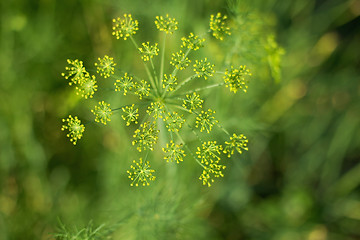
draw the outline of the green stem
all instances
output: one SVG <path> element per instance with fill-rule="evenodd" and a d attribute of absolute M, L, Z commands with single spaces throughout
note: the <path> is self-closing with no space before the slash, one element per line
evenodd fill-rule
<path fill-rule="evenodd" d="M 175 66 L 173 72 L 172 71 L 171 76 L 176 77 L 177 73 L 179 69 Z M 182 61 L 184 61 L 188 55 L 190 53 L 191 49 L 187 49 L 187 50 L 183 58 L 182 57 Z M 168 85 L 162 94 L 162 96 L 160 97 L 165 98 L 166 96 L 166 92 L 167 94 Z"/>
<path fill-rule="evenodd" d="M 191 155 L 194 158 L 197 163 L 205 169 L 207 168 L 194 156 L 192 152 L 187 145 L 181 136 L 178 131 L 175 131 L 175 132 L 177 136 L 183 144 L 184 146 Z M 200 137 L 192 127 L 186 122 L 185 123 L 192 131 L 201 143 L 202 142 L 203 142 Z M 177 107 L 183 110 L 188 111 L 187 109 L 180 107 L 182 106 L 175 105 L 175 107 Z M 170 110 L 168 109 L 167 109 L 168 111 Z"/>
<path fill-rule="evenodd" d="M 132 36 L 130 34 L 130 38 L 135 47 L 138 52 L 139 50 L 139 46 L 138 45 Z"/>
<path fill-rule="evenodd" d="M 192 127 L 186 122 L 185 122 L 188 127 L 190 128 L 193 133 L 198 139 L 201 143 L 203 143 L 202 139 L 200 137 L 193 127 Z M 197 116 L 197 113 L 193 113 L 196 114 Z"/>
<path fill-rule="evenodd" d="M 166 38 L 167 34 L 165 32 L 164 35 L 162 49 L 161 63 L 160 67 L 159 84 L 161 90 L 162 87 L 162 83 L 164 68 L 165 54 L 166 42 Z"/>
<path fill-rule="evenodd" d="M 133 74 L 131 74 L 131 78 L 132 77 L 137 81 L 135 82 L 140 83 L 141 81 L 141 79 L 137 76 Z M 123 74 L 127 73 L 127 72 L 120 69 L 117 69 Z M 113 76 L 118 79 L 118 78 L 122 77 L 116 74 L 113 75 Z"/>
<path fill-rule="evenodd" d="M 242 39 L 240 38 L 236 38 L 235 42 L 232 47 L 231 51 L 229 52 L 228 53 L 225 58 L 225 66 L 229 66 L 231 64 L 231 60 L 235 53 L 238 52 L 239 52 L 240 48 L 239 50 L 239 46 L 240 44 Z"/>
<path fill-rule="evenodd" d="M 144 118 L 142 120 L 139 126 L 142 124 L 144 124 L 144 122 L 146 122 L 150 116 L 148 116 L 150 115 L 146 113 Z"/>
<path fill-rule="evenodd" d="M 171 95 L 177 91 L 186 84 L 197 77 L 198 75 L 199 74 L 194 74 L 196 75 L 193 75 L 184 80 L 181 84 L 180 83 L 171 94 Z"/>
<path fill-rule="evenodd" d="M 187 109 L 186 109 L 181 106 L 169 103 L 172 105 L 174 105 L 174 107 L 178 108 L 184 111 L 188 112 L 197 116 L 199 115 L 198 113 L 193 111 L 191 112 Z M 193 134 L 197 137 L 200 142 L 204 142 L 202 140 L 193 127 L 192 127 L 186 122 L 184 123 L 192 130 Z M 226 131 L 225 128 L 224 130 Z"/>
<path fill-rule="evenodd" d="M 207 168 L 193 155 L 193 154 L 185 142 L 181 136 L 178 132 L 175 132 L 177 136 L 183 144 L 184 146 L 190 154 L 199 165 L 205 169 Z"/>
<path fill-rule="evenodd" d="M 159 96 L 159 94 L 156 86 L 154 82 L 154 80 L 149 69 L 145 63 L 144 64 L 145 68 L 147 73 L 149 77 L 150 83 L 152 87 L 153 88 L 156 95 Z"/>
<path fill-rule="evenodd" d="M 169 130 L 165 127 L 166 123 L 166 118 L 165 115 L 161 121 L 159 118 L 158 123 L 159 127 L 162 141 L 160 139 L 160 145 L 164 146 L 165 147 L 167 142 L 169 142 L 168 139 L 168 135 L 165 133 L 169 132 L 171 140 L 173 141 L 173 136 L 171 131 L 167 131 Z M 177 180 L 176 178 L 177 170 L 177 166 L 173 164 L 167 164 L 166 173 L 167 179 L 167 183 L 171 183 L 171 186 Z M 164 115 L 170 113 L 170 112 L 166 105 L 164 111 L 165 109 Z"/>
<path fill-rule="evenodd" d="M 154 82 L 153 76 L 152 75 L 146 63 L 144 61 L 143 63 L 150 81 L 150 83 L 155 92 L 157 96 L 160 96 L 155 83 Z M 138 52 L 139 52 L 139 48 L 138 45 L 132 36 L 130 34 L 130 38 Z"/>
<path fill-rule="evenodd" d="M 149 150 L 147 150 L 147 152 L 143 161 L 142 169 L 143 168 L 144 168 L 146 163 L 147 157 L 148 159 Z M 134 180 L 133 179 L 132 184 L 137 181 L 137 180 L 140 176 L 140 174 L 138 174 Z M 148 181 L 146 180 L 145 180 L 146 182 Z"/>
<path fill-rule="evenodd" d="M 183 56 L 182 61 L 184 61 L 190 52 L 191 50 L 189 47 L 185 53 L 184 58 Z M 171 75 L 175 77 L 176 76 L 179 69 L 175 67 L 174 68 L 174 69 Z"/>
<path fill-rule="evenodd" d="M 175 103 L 167 102 L 169 104 L 174 106 L 175 107 L 180 109 L 189 113 L 194 113 L 188 110 L 189 109 L 184 108 L 181 106 Z"/>
<path fill-rule="evenodd" d="M 184 93 L 184 95 L 199 91 L 200 91 L 212 88 L 224 85 L 226 83 L 218 83 L 216 84 L 211 85 L 204 87 L 195 89 Z"/>
<path fill-rule="evenodd" d="M 131 106 L 132 104 L 126 104 L 128 105 L 124 105 L 120 107 L 118 107 L 114 109 L 112 109 L 112 113 L 113 112 L 120 110 L 125 107 L 127 106 Z M 135 103 L 134 104 L 135 105 L 145 105 L 149 103 L 151 101 L 143 101 L 145 102 Z"/>
<path fill-rule="evenodd" d="M 223 132 L 229 136 L 230 136 L 230 133 L 223 127 L 218 123 L 217 124 L 217 125 Z"/>
<path fill-rule="evenodd" d="M 159 94 L 160 95 L 161 95 L 160 92 L 161 86 L 158 86 L 158 79 L 155 68 L 154 64 L 151 58 L 150 57 L 150 61 L 154 76 L 155 76 L 155 85 L 157 86 L 157 90 Z"/>
<path fill-rule="evenodd" d="M 137 84 L 140 84 L 141 83 L 142 79 L 141 79 L 135 75 L 131 74 L 131 76 L 135 79 Z M 151 92 L 149 92 L 150 97 L 153 99 L 155 98 L 155 95 Z M 129 93 L 134 94 L 132 95 L 137 95 L 136 93 L 132 92 L 129 91 Z M 147 97 L 145 96 L 142 97 L 145 99 L 151 100 Z M 127 73 L 125 71 L 119 70 L 123 73 Z M 157 96 L 156 92 L 155 93 Z"/>

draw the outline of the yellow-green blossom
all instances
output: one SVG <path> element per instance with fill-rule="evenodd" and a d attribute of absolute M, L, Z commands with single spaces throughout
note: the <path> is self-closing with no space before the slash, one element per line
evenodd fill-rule
<path fill-rule="evenodd" d="M 207 58 L 204 59 L 199 61 L 197 60 L 195 60 L 194 69 L 194 71 L 200 79 L 201 76 L 202 78 L 203 76 L 206 81 L 208 78 L 208 77 L 212 77 L 215 72 L 216 71 L 214 69 L 215 65 L 208 62 L 207 63 Z"/>
<path fill-rule="evenodd" d="M 130 166 L 130 170 L 127 171 L 129 179 L 132 180 L 131 186 L 139 186 L 139 184 L 143 186 L 148 186 L 150 185 L 150 181 L 154 181 L 156 177 L 152 174 L 156 171 L 150 168 L 149 160 L 144 162 L 143 161 L 141 157 L 137 163 L 134 159 L 133 161 L 133 165 Z"/>
<path fill-rule="evenodd" d="M 156 143 L 158 138 L 158 131 L 154 123 L 146 122 L 142 124 L 141 124 L 139 128 L 135 131 L 133 136 L 135 139 L 132 143 L 132 144 L 137 146 L 137 149 L 140 153 L 142 150 L 146 150 L 148 149 L 152 151 L 153 151 L 153 147 Z"/>
<path fill-rule="evenodd" d="M 190 64 L 191 60 L 185 56 L 185 54 L 182 50 L 178 50 L 180 51 L 172 54 L 172 58 L 170 62 L 170 64 L 174 66 L 178 69 L 182 70 L 186 68 Z"/>
<path fill-rule="evenodd" d="M 144 80 L 141 80 L 140 83 L 135 83 L 135 94 L 138 95 L 140 100 L 145 96 L 149 96 L 150 89 L 150 85 Z"/>
<path fill-rule="evenodd" d="M 226 166 L 219 164 L 211 164 L 203 169 L 203 171 L 199 178 L 199 180 L 201 180 L 203 184 L 204 185 L 208 185 L 206 186 L 211 187 L 212 183 L 214 182 L 214 178 L 224 177 L 224 175 L 222 171 L 223 170 L 227 167 Z"/>
<path fill-rule="evenodd" d="M 122 38 L 125 40 L 132 35 L 136 34 L 136 32 L 138 29 L 138 22 L 137 20 L 133 20 L 131 14 L 124 14 L 124 17 L 122 18 L 119 17 L 115 19 L 113 19 L 113 32 L 112 34 L 118 39 Z"/>
<path fill-rule="evenodd" d="M 75 115 L 74 119 L 70 114 L 69 117 L 66 119 L 62 119 L 62 122 L 67 123 L 63 125 L 62 126 L 61 130 L 63 131 L 67 130 L 70 132 L 65 136 L 69 137 L 71 142 L 76 146 L 77 140 L 81 139 L 85 130 L 85 128 L 83 124 L 81 124 L 81 122 Z"/>
<path fill-rule="evenodd" d="M 202 105 L 203 101 L 200 97 L 200 95 L 195 92 L 191 93 L 193 94 L 187 94 L 185 100 L 183 100 L 183 104 L 182 106 L 190 112 L 197 109 L 202 108 Z"/>
<path fill-rule="evenodd" d="M 172 76 L 171 73 L 168 77 L 167 74 L 164 74 L 163 81 L 162 79 L 163 84 L 162 87 L 167 91 L 174 91 L 174 88 L 177 84 L 177 78 L 176 76 Z"/>
<path fill-rule="evenodd" d="M 100 122 L 106 125 L 108 121 L 111 121 L 110 116 L 111 118 L 112 112 L 112 111 L 109 104 L 103 101 L 100 101 L 97 106 L 93 107 L 95 108 L 90 111 L 95 115 L 95 120 L 96 122 Z"/>
<path fill-rule="evenodd" d="M 140 54 L 141 52 L 141 57 L 143 60 L 144 61 L 148 61 L 154 57 L 154 56 L 158 55 L 159 49 L 157 46 L 159 45 L 156 43 L 153 45 L 149 45 L 149 42 L 145 42 L 147 43 L 142 43 L 143 48 L 139 48 Z"/>
<path fill-rule="evenodd" d="M 213 114 L 216 112 L 209 109 L 207 110 L 209 111 L 201 111 L 201 113 L 197 115 L 196 120 L 196 128 L 199 128 L 200 126 L 200 130 L 201 132 L 205 130 L 206 130 L 208 134 L 212 129 L 213 126 L 219 122 L 214 118 Z"/>
<path fill-rule="evenodd" d="M 182 40 L 182 44 L 181 46 L 182 48 L 186 48 L 191 49 L 195 51 L 204 46 L 203 43 L 205 40 L 205 38 L 200 38 L 192 33 L 190 33 L 190 35 L 186 38 L 187 37 L 182 37 L 181 40 Z"/>
<path fill-rule="evenodd" d="M 97 85 L 96 79 L 94 75 L 90 76 L 87 72 L 87 75 L 86 75 L 82 78 L 81 83 L 76 86 L 77 94 L 80 95 L 86 99 L 91 98 L 92 98 L 94 94 L 97 90 L 98 86 Z"/>
<path fill-rule="evenodd" d="M 226 145 L 223 152 L 229 157 L 234 154 L 234 150 L 238 151 L 241 155 L 242 154 L 242 150 L 248 150 L 247 143 L 248 145 L 248 139 L 242 134 L 239 135 L 233 134 L 234 135 L 230 137 L 230 142 L 226 141 L 225 144 Z"/>
<path fill-rule="evenodd" d="M 164 104 L 160 102 L 152 102 L 146 111 L 146 112 L 155 119 L 160 118 L 158 117 L 163 118 L 164 110 Z"/>
<path fill-rule="evenodd" d="M 125 96 L 130 89 L 131 91 L 134 86 L 133 78 L 126 73 L 124 73 L 124 76 L 117 80 L 116 81 L 114 84 L 115 86 L 115 91 L 123 91 Z"/>
<path fill-rule="evenodd" d="M 203 171 L 199 178 L 203 183 L 203 185 L 207 185 L 210 187 L 213 182 L 214 182 L 214 178 L 222 177 L 224 176 L 222 172 L 223 169 L 225 169 L 225 166 L 220 164 L 220 159 L 221 161 L 220 155 L 222 150 L 222 146 L 221 145 L 217 145 L 216 141 L 210 141 L 202 143 L 202 146 L 197 148 L 197 152 L 196 153 L 201 162 L 201 163 L 203 167 Z"/>
<path fill-rule="evenodd" d="M 168 14 L 167 13 L 165 17 L 161 16 L 156 16 L 155 24 L 158 30 L 166 32 L 166 34 L 171 34 L 178 29 L 178 22 L 174 19 L 176 18 L 170 18 Z"/>
<path fill-rule="evenodd" d="M 226 68 L 224 79 L 227 88 L 228 86 L 232 92 L 236 93 L 239 89 L 244 91 L 245 92 L 246 92 L 248 87 L 247 85 L 248 81 L 247 77 L 252 75 L 249 69 L 247 69 L 245 65 L 241 65 L 238 69 L 235 69 L 232 65 L 230 70 Z"/>
<path fill-rule="evenodd" d="M 183 149 L 182 148 L 182 144 L 178 145 L 179 144 L 174 144 L 174 143 L 171 139 L 170 143 L 168 143 L 166 144 L 166 148 L 162 148 L 163 152 L 167 154 L 164 158 L 167 162 L 175 162 L 177 163 L 182 162 L 184 157 L 186 156 Z"/>
<path fill-rule="evenodd" d="M 133 121 L 136 125 L 138 122 L 137 120 L 139 116 L 138 112 L 138 108 L 134 108 L 134 104 L 130 105 L 132 106 L 126 106 L 122 108 L 123 113 L 124 111 L 124 115 L 122 115 L 122 117 L 126 122 L 126 126 L 129 126 Z"/>
<path fill-rule="evenodd" d="M 204 142 L 202 143 L 202 147 L 197 147 L 197 151 L 196 154 L 197 154 L 199 159 L 201 159 L 201 163 L 208 165 L 212 163 L 220 161 L 220 155 L 222 150 L 222 146 L 221 145 L 217 145 L 217 142 L 215 141 L 207 141 L 209 142 Z"/>
<path fill-rule="evenodd" d="M 226 21 L 227 17 L 225 14 L 222 18 L 221 13 L 217 13 L 217 16 L 211 15 L 210 20 L 210 29 L 212 33 L 212 34 L 215 38 L 220 40 L 222 41 L 226 35 L 231 35 L 230 28 L 226 25 Z"/>
<path fill-rule="evenodd" d="M 201 86 L 205 82 L 195 80 L 202 77 L 206 80 L 215 74 L 215 68 L 214 64 L 209 63 L 207 58 L 202 58 L 193 62 L 189 54 L 204 46 L 205 39 L 192 33 L 181 38 L 181 49 L 167 57 L 165 50 L 169 48 L 166 42 L 165 34 L 171 34 L 178 29 L 178 22 L 168 15 L 156 17 L 155 24 L 158 30 L 165 32 L 161 37 L 164 42 L 160 61 L 152 61 L 159 53 L 158 43 L 145 42 L 139 45 L 132 36 L 138 32 L 138 21 L 133 19 L 131 14 L 125 14 L 121 17 L 113 20 L 113 35 L 118 39 L 130 40 L 136 48 L 136 53 L 140 55 L 144 64 L 145 74 L 137 67 L 125 66 L 123 68 L 132 69 L 137 73 L 133 75 L 126 72 L 115 75 L 115 91 L 121 91 L 125 96 L 129 92 L 133 95 L 126 99 L 121 98 L 113 101 L 122 106 L 113 110 L 122 110 L 121 117 L 125 122 L 126 126 L 141 123 L 134 132 L 132 144 L 140 152 L 145 151 L 146 157 L 133 162 L 128 171 L 128 176 L 131 180 L 131 186 L 146 186 L 155 180 L 154 171 L 147 160 L 148 153 L 154 150 L 158 140 L 160 131 L 156 127 L 169 130 L 163 133 L 171 139 L 163 149 L 165 161 L 180 163 L 186 158 L 184 146 L 187 151 L 191 151 L 184 136 L 194 134 L 190 142 L 198 141 L 202 144 L 191 154 L 195 164 L 199 164 L 202 169 L 200 179 L 204 185 L 211 186 L 215 178 L 224 176 L 223 171 L 225 167 L 220 160 L 223 153 L 230 157 L 236 150 L 240 153 L 247 149 L 248 139 L 242 134 L 229 136 L 229 140 L 224 142 L 224 147 L 215 141 L 202 141 L 203 136 L 198 131 L 210 133 L 215 124 L 228 134 L 214 117 L 215 111 L 202 109 L 204 101 L 197 92 L 223 85 L 230 88 L 230 92 L 236 92 L 240 89 L 246 92 L 248 79 L 251 74 L 245 65 L 234 70 L 234 66 L 225 70 L 223 83 Z M 69 80 L 70 85 L 74 84 L 78 94 L 85 98 L 92 98 L 98 87 L 95 77 L 86 70 L 82 61 L 67 59 L 68 64 L 62 76 Z M 78 118 L 70 115 L 67 119 L 63 119 L 62 131 L 68 131 L 67 136 L 74 145 L 82 138 L 85 127 Z M 210 17 L 210 33 L 217 39 L 223 40 L 226 35 L 230 35 L 230 28 L 226 25 L 227 17 L 219 13 Z M 115 74 L 115 63 L 113 58 L 106 55 L 95 63 L 97 73 L 104 78 L 108 78 Z M 113 113 L 109 103 L 101 101 L 90 111 L 95 115 L 95 121 L 106 125 Z M 179 72 L 188 67 L 192 62 L 193 70 Z M 139 112 L 146 112 L 141 121 L 139 119 Z M 147 73 L 147 81 L 139 78 Z M 135 104 L 127 104 L 131 100 L 136 100 Z M 173 68 L 164 64 L 169 61 Z M 181 129 L 185 123 L 189 128 Z M 189 122 L 184 116 L 190 115 Z M 275 65 L 279 62 L 274 58 Z M 172 111 L 178 109 L 184 112 Z M 174 144 L 178 141 L 182 144 Z M 150 64 L 145 63 L 150 60 Z M 168 72 L 171 68 L 172 72 Z"/>
<path fill-rule="evenodd" d="M 102 58 L 98 58 L 99 63 L 95 63 L 95 67 L 97 67 L 97 73 L 98 73 L 105 78 L 107 78 L 114 74 L 114 66 L 116 66 L 116 63 L 115 63 L 113 58 L 106 55 Z"/>
<path fill-rule="evenodd" d="M 67 59 L 67 62 L 70 66 L 65 67 L 65 70 L 68 72 L 60 74 L 66 79 L 70 79 L 69 85 L 76 84 L 80 84 L 82 83 L 84 78 L 90 74 L 88 73 L 83 65 L 83 61 L 79 61 L 78 59 L 73 60 Z"/>
<path fill-rule="evenodd" d="M 172 112 L 174 113 L 168 113 L 168 114 L 165 119 L 166 121 L 166 126 L 168 130 L 168 131 L 177 132 L 181 129 L 182 126 L 185 121 L 185 119 L 176 112 Z"/>

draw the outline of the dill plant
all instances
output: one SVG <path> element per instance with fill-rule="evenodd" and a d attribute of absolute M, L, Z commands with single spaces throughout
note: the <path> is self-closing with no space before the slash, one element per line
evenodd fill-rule
<path fill-rule="evenodd" d="M 94 114 L 94 121 L 105 125 L 111 120 L 113 112 L 120 111 L 126 126 L 135 125 L 132 144 L 139 153 L 145 155 L 134 161 L 127 172 L 132 186 L 148 186 L 155 178 L 155 170 L 151 168 L 148 158 L 149 153 L 155 149 L 159 138 L 159 132 L 165 132 L 169 141 L 162 148 L 164 159 L 168 162 L 182 163 L 186 157 L 199 166 L 200 179 L 203 185 L 211 186 L 215 178 L 223 177 L 226 166 L 223 162 L 223 157 L 231 157 L 236 151 L 240 154 L 247 149 L 248 141 L 244 134 L 230 133 L 223 127 L 216 118 L 216 110 L 209 108 L 204 108 L 204 100 L 201 95 L 204 90 L 225 86 L 233 93 L 240 91 L 246 92 L 248 83 L 251 73 L 245 65 L 235 66 L 219 70 L 207 58 L 197 59 L 195 52 L 206 45 L 206 37 L 214 38 L 218 41 L 222 41 L 231 34 L 227 16 L 217 12 L 216 16 L 211 14 L 208 32 L 198 36 L 192 32 L 181 38 L 181 45 L 179 51 L 171 53 L 169 65 L 174 69 L 169 72 L 165 72 L 166 39 L 172 35 L 178 28 L 178 22 L 169 16 L 157 16 L 154 23 L 158 31 L 162 32 L 162 43 L 147 41 L 139 44 L 134 36 L 139 29 L 139 22 L 133 18 L 131 14 L 126 14 L 113 20 L 113 36 L 117 39 L 123 41 L 130 41 L 139 55 L 139 61 L 143 62 L 147 78 L 143 79 L 133 74 L 120 69 L 114 59 L 106 55 L 98 60 L 94 65 L 99 75 L 108 81 L 113 81 L 114 91 L 124 95 L 135 95 L 137 100 L 128 105 L 111 107 L 115 103 L 108 103 L 102 100 L 90 111 Z M 92 98 L 98 89 L 96 77 L 86 70 L 81 60 L 67 60 L 68 64 L 62 76 L 69 80 L 69 85 L 75 85 L 76 92 L 85 99 Z M 79 119 L 70 115 L 67 119 L 63 119 L 64 124 L 61 130 L 68 131 L 67 135 L 74 145 L 82 138 L 85 128 Z M 228 136 L 228 141 L 221 143 L 213 140 L 209 141 L 203 141 L 200 132 L 210 134 L 214 128 L 218 128 Z M 197 138 L 198 146 L 195 151 L 191 150 L 185 137 L 183 131 L 191 132 Z M 156 68 L 154 62 L 155 58 L 160 58 L 160 67 Z M 202 83 L 202 87 L 188 87 L 195 82 Z M 193 70 L 185 72 L 189 67 Z M 192 117 L 195 121 L 187 121 Z"/>
<path fill-rule="evenodd" d="M 85 227 L 78 229 L 79 228 L 69 229 L 60 221 L 59 222 L 59 227 L 58 232 L 53 235 L 56 239 L 61 240 L 96 240 L 109 239 L 109 236 L 113 233 L 114 229 L 113 230 L 114 226 L 111 227 L 104 224 L 99 225 L 96 228 L 91 220 Z"/>

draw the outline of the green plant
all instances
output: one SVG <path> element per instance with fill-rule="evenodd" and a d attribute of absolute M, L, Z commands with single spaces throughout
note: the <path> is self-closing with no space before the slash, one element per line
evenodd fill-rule
<path fill-rule="evenodd" d="M 113 19 L 113 34 L 117 39 L 130 40 L 139 54 L 144 66 L 147 76 L 146 80 L 118 68 L 113 58 L 106 55 L 95 63 L 98 74 L 104 78 L 110 78 L 114 79 L 115 92 L 120 92 L 134 102 L 123 106 L 111 108 L 109 103 L 102 100 L 91 111 L 95 116 L 95 121 L 106 125 L 111 119 L 113 112 L 122 110 L 122 116 L 127 126 L 140 123 L 134 132 L 132 143 L 139 152 L 145 152 L 145 157 L 135 162 L 128 171 L 132 186 L 149 185 L 155 178 L 148 159 L 149 151 L 153 151 L 158 141 L 160 131 L 168 143 L 162 147 L 165 160 L 178 163 L 182 162 L 187 153 L 203 169 L 199 178 L 204 185 L 211 186 L 215 178 L 224 176 L 223 171 L 226 167 L 222 160 L 222 153 L 229 157 L 236 151 L 241 154 L 243 150 L 247 150 L 248 139 L 243 135 L 231 134 L 216 120 L 216 112 L 210 108 L 204 108 L 204 99 L 199 95 L 202 91 L 223 86 L 228 87 L 233 94 L 240 90 L 247 92 L 249 78 L 251 74 L 245 65 L 236 67 L 230 66 L 223 71 L 216 70 L 215 65 L 209 62 L 207 58 L 191 60 L 196 57 L 195 52 L 204 47 L 207 34 L 197 35 L 191 32 L 187 37 L 180 38 L 182 43 L 179 50 L 171 54 L 170 64 L 174 69 L 165 74 L 165 63 L 166 39 L 178 29 L 178 23 L 175 19 L 168 16 L 157 16 L 155 22 L 156 28 L 163 33 L 162 38 L 161 51 L 158 47 L 158 43 L 143 42 L 140 46 L 134 37 L 138 30 L 138 21 L 133 19 L 131 14 L 124 14 L 122 18 Z M 70 80 L 69 84 L 76 86 L 77 93 L 86 99 L 93 97 L 98 88 L 95 76 L 90 74 L 85 68 L 82 61 L 77 60 L 68 60 L 67 72 L 62 74 L 65 78 Z M 210 25 L 208 33 L 216 40 L 223 41 L 225 37 L 231 35 L 226 16 L 219 13 L 210 17 Z M 81 139 L 85 128 L 78 118 L 70 116 L 62 121 L 66 123 L 61 129 L 69 131 L 68 136 L 74 145 Z M 220 144 L 213 140 L 203 140 L 202 132 L 206 133 L 206 139 L 215 126 L 227 135 L 230 140 Z M 191 132 L 196 137 L 199 144 L 195 154 L 183 136 L 184 131 Z M 159 68 L 156 67 L 155 57 L 160 54 L 160 61 Z M 196 87 L 199 83 L 202 87 Z M 192 65 L 193 71 L 189 70 Z"/>
<path fill-rule="evenodd" d="M 66 227 L 60 220 L 59 222 L 59 226 L 58 233 L 54 234 L 54 238 L 61 240 L 95 240 L 108 239 L 113 230 L 109 228 L 107 229 L 104 224 L 99 225 L 98 227 L 94 228 L 93 223 L 91 220 L 88 224 L 88 225 L 80 229 L 74 228 L 76 229 L 71 230 L 67 228 Z"/>

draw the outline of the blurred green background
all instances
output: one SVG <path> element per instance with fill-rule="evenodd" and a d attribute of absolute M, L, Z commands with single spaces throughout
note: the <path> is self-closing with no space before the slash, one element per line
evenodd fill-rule
<path fill-rule="evenodd" d="M 109 0 L 14 0 L 0 1 L 0 239 L 54 239 L 53 234 L 58 231 L 59 218 L 70 231 L 86 226 L 92 219 L 95 226 L 105 223 L 114 239 L 289 239 L 293 240 L 360 239 L 360 127 L 360 78 L 360 0 L 222 1 L 198 0 L 151 1 Z M 119 65 L 127 67 L 136 65 L 133 54 L 123 41 L 116 41 L 111 35 L 111 19 L 130 12 L 140 21 L 140 30 L 136 37 L 142 41 L 158 37 L 152 22 L 155 16 L 168 13 L 179 21 L 179 37 L 190 31 L 201 32 L 207 27 L 209 16 L 219 11 L 234 18 L 233 27 L 237 30 L 228 41 L 239 44 L 236 48 L 209 46 L 208 56 L 214 59 L 226 59 L 230 50 L 233 62 L 250 65 L 254 75 L 247 94 L 229 95 L 226 88 L 210 101 L 224 126 L 232 132 L 243 132 L 250 139 L 249 152 L 228 159 L 225 175 L 210 188 L 204 187 L 196 178 L 199 174 L 189 162 L 178 166 L 176 178 L 168 183 L 164 164 L 154 163 L 158 170 L 158 179 L 149 188 L 131 188 L 125 173 L 134 157 L 129 149 L 131 145 L 131 133 L 126 130 L 119 116 L 113 120 L 111 126 L 101 127 L 95 124 L 88 128 L 82 140 L 75 148 L 60 130 L 61 120 L 69 114 L 85 115 L 83 101 L 76 96 L 61 75 L 68 59 L 78 58 L 90 64 L 105 54 L 115 56 Z M 271 47 L 271 34 L 286 52 L 282 56 L 281 79 L 277 56 L 282 55 Z M 225 140 L 219 135 L 219 141 Z"/>

